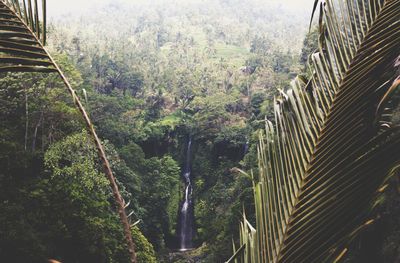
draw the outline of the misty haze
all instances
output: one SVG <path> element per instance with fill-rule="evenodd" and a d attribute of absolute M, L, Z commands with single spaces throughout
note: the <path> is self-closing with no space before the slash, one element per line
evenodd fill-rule
<path fill-rule="evenodd" d="M 56 263 L 302 263 L 338 262 L 353 263 L 395 263 L 400 261 L 400 196 L 399 192 L 400 142 L 400 35 L 400 0 L 70 0 L 0 0 L 0 262 L 25 263 L 51 262 Z"/>

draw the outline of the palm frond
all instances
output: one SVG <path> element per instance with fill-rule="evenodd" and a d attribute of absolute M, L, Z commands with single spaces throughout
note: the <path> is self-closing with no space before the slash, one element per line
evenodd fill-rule
<path fill-rule="evenodd" d="M 240 262 L 247 263 L 254 262 L 258 262 L 258 255 L 256 251 L 256 247 L 258 246 L 257 241 L 257 234 L 256 230 L 250 223 L 247 219 L 245 213 L 243 213 L 243 220 L 240 224 L 240 241 L 241 245 L 237 250 L 233 241 L 233 249 L 234 255 L 228 260 L 224 263 Z"/>
<path fill-rule="evenodd" d="M 104 167 L 105 172 L 110 184 L 118 210 L 118 213 L 122 224 L 128 248 L 131 262 L 136 263 L 136 259 L 135 246 L 132 239 L 131 229 L 125 209 L 125 204 L 121 196 L 112 171 L 101 142 L 88 115 L 75 91 L 59 67 L 44 46 L 46 42 L 46 0 L 41 0 L 42 8 L 40 9 L 39 0 L 0 0 L 0 72 L 54 72 L 58 73 L 71 95 L 76 106 L 82 115 L 88 130 L 92 137 L 97 149 L 99 157 Z"/>
<path fill-rule="evenodd" d="M 265 133 L 260 136 L 258 154 L 260 175 L 254 188 L 255 194 L 258 245 L 256 249 L 258 259 L 250 262 L 333 262 L 342 258 L 349 243 L 360 230 L 372 222 L 368 217 L 371 204 L 392 167 L 400 161 L 400 129 L 380 120 L 374 113 L 381 113 L 386 97 L 394 88 L 398 74 L 398 60 L 400 48 L 400 0 L 327 0 L 315 2 L 314 11 L 320 6 L 320 27 L 319 50 L 311 56 L 310 67 L 313 76 L 308 82 L 299 77 L 292 83 L 292 88 L 276 99 L 274 104 L 275 124 L 267 120 Z"/>
<path fill-rule="evenodd" d="M 31 0 L 21 2 L 17 0 L 0 1 L 0 72 L 57 72 L 55 65 L 43 47 L 46 41 L 46 1 L 43 0 L 42 8 L 39 12 L 39 5 L 37 0 L 33 4 Z M 41 15 L 43 23 L 38 19 Z"/>

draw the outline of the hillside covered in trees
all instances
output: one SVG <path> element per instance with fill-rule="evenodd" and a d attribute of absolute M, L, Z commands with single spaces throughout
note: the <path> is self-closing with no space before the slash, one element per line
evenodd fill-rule
<path fill-rule="evenodd" d="M 139 262 L 225 262 L 232 254 L 232 242 L 239 244 L 239 225 L 245 212 L 249 223 L 256 225 L 253 185 L 255 178 L 259 178 L 259 133 L 265 129 L 265 119 L 276 118 L 275 100 L 289 89 L 294 78 L 298 75 L 305 79 L 316 73 L 308 69 L 309 57 L 318 48 L 319 30 L 316 22 L 308 31 L 313 1 L 292 2 L 250 0 L 122 1 L 103 1 L 86 9 L 50 14 L 47 23 L 47 48 L 64 73 L 86 110 L 101 140 L 126 207 Z M 123 232 L 114 208 L 113 195 L 89 133 L 84 128 L 85 124 L 58 75 L 32 72 L 18 73 L 1 73 L 0 88 L 0 261 L 15 262 L 41 262 L 53 258 L 63 262 L 129 262 Z M 387 196 L 390 201 L 381 200 L 380 214 L 385 215 L 374 231 L 382 233 L 378 240 L 373 232 L 361 238 L 354 252 L 346 258 L 347 262 L 358 262 L 367 255 L 384 255 L 388 263 L 398 255 L 399 226 L 395 219 L 399 215 L 398 194 L 395 186 L 390 186 Z M 366 252 L 370 246 L 376 247 L 374 251 Z"/>

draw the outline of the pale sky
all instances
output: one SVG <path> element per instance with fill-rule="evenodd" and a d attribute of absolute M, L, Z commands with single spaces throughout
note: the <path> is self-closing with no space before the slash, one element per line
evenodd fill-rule
<path fill-rule="evenodd" d="M 101 5 L 109 1 L 107 0 L 67 0 L 69 1 L 61 0 L 49 0 L 47 1 L 48 11 L 47 9 L 48 16 L 53 17 L 59 15 L 64 15 L 70 13 L 84 13 L 88 11 L 93 6 L 97 3 L 98 4 L 100 3 Z"/>
<path fill-rule="evenodd" d="M 149 3 L 149 1 L 169 1 L 167 0 L 67 0 L 47 0 L 48 10 L 48 17 L 55 17 L 61 15 L 66 15 L 71 13 L 78 14 L 87 13 L 92 8 L 97 6 L 98 7 L 108 3 L 117 1 L 121 2 L 134 3 L 140 2 Z M 311 11 L 314 0 L 255 0 L 261 4 L 271 2 L 280 3 L 284 5 L 288 5 L 301 8 L 305 10 L 309 10 Z M 186 0 L 175 0 L 175 2 L 184 1 L 188 1 Z M 247 0 L 243 0 L 244 2 Z"/>

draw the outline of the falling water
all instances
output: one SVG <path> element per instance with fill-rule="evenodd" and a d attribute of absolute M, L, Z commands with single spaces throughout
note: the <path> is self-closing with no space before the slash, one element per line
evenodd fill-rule
<path fill-rule="evenodd" d="M 190 156 L 191 152 L 192 139 L 189 138 L 186 155 L 185 164 L 184 168 L 183 175 L 185 182 L 185 194 L 184 201 L 180 209 L 180 228 L 179 232 L 180 250 L 183 251 L 192 248 L 193 228 L 193 212 L 192 195 L 191 172 L 191 160 Z"/>
<path fill-rule="evenodd" d="M 243 157 L 248 153 L 249 147 L 249 141 L 246 141 L 245 146 L 244 144 Z"/>

